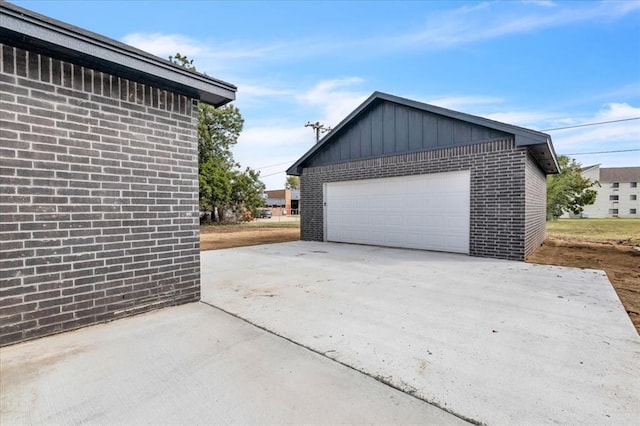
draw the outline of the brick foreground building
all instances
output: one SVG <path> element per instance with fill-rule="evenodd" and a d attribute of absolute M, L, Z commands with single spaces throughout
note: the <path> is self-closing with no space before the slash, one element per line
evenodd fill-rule
<path fill-rule="evenodd" d="M 234 99 L 236 88 L 230 84 L 190 71 L 126 45 L 3 2 L 0 6 L 0 189 L 1 193 L 0 264 L 0 346 L 164 307 L 199 300 L 200 286 L 196 111 L 198 101 L 220 106 Z"/>

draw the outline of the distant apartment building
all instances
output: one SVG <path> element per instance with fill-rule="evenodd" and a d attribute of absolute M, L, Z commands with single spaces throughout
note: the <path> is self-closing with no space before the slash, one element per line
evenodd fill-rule
<path fill-rule="evenodd" d="M 598 165 L 593 165 L 582 169 L 583 176 L 592 180 L 600 182 L 600 186 L 594 186 L 597 192 L 596 202 L 593 205 L 585 206 L 582 216 L 592 218 L 620 217 L 621 218 L 639 218 L 640 204 L 638 200 L 640 194 L 638 184 L 640 181 L 640 167 L 628 167 L 602 168 Z"/>

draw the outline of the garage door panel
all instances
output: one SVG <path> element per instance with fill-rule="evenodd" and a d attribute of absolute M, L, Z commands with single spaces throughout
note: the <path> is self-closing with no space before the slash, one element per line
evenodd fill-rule
<path fill-rule="evenodd" d="M 327 240 L 332 241 L 469 253 L 469 206 L 470 176 L 469 171 L 456 172 L 332 183 L 326 184 L 325 191 L 326 208 L 325 215 Z"/>
<path fill-rule="evenodd" d="M 401 232 L 387 232 L 386 236 L 386 240 L 389 246 L 390 245 L 397 245 L 401 244 L 405 242 L 404 234 Z"/>
<path fill-rule="evenodd" d="M 421 215 L 414 216 L 413 214 L 409 214 L 404 218 L 405 220 L 406 225 L 408 225 L 415 224 L 417 227 L 422 228 L 428 225 L 428 224 L 425 217 Z"/>
<path fill-rule="evenodd" d="M 404 219 L 403 215 L 397 214 L 390 214 L 392 215 L 387 215 L 386 220 L 391 222 L 393 224 L 396 224 L 395 227 L 401 226 Z M 394 226 L 392 225 L 390 229 L 394 229 Z"/>
<path fill-rule="evenodd" d="M 464 228 L 459 227 L 461 223 L 465 221 L 469 217 L 465 215 L 452 213 L 443 217 L 442 218 L 442 223 L 441 225 L 449 230 L 449 232 L 454 232 L 459 230 L 461 232 L 468 233 L 468 227 L 462 227 Z"/>

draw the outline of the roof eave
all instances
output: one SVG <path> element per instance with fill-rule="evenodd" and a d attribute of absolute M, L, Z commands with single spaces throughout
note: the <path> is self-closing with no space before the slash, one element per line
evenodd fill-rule
<path fill-rule="evenodd" d="M 235 99 L 236 86 L 184 68 L 148 53 L 100 35 L 46 17 L 8 3 L 4 2 L 0 6 L 0 26 L 2 38 L 25 42 L 33 41 L 63 56 L 90 57 L 112 69 L 121 70 L 127 74 L 150 76 L 154 81 L 165 82 L 168 87 L 177 87 L 206 103 L 216 106 L 221 106 Z"/>
<path fill-rule="evenodd" d="M 515 133 L 515 145 L 518 146 L 530 148 L 539 164 L 542 169 L 548 174 L 558 174 L 560 171 L 560 167 L 551 141 L 551 137 L 547 135 L 547 138 L 535 137 L 531 137 L 527 134 Z"/>

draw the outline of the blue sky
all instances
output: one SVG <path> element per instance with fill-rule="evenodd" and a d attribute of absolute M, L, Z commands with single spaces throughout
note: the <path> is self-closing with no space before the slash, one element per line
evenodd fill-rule
<path fill-rule="evenodd" d="M 333 127 L 376 90 L 539 130 L 636 117 L 640 117 L 640 1 L 415 2 L 327 2 L 95 1 L 13 1 L 17 5 L 124 42 L 165 58 L 179 52 L 192 58 L 199 71 L 239 86 L 236 103 L 245 118 L 245 129 L 233 153 L 238 162 L 259 170 L 268 189 L 283 187 L 286 168 L 315 143 L 314 133 L 303 125 L 312 120 Z M 618 123 L 550 132 L 557 153 L 564 154 L 640 149 L 640 119 Z M 617 153 L 572 156 L 584 165 L 601 164 L 606 167 L 640 166 L 640 150 Z"/>

